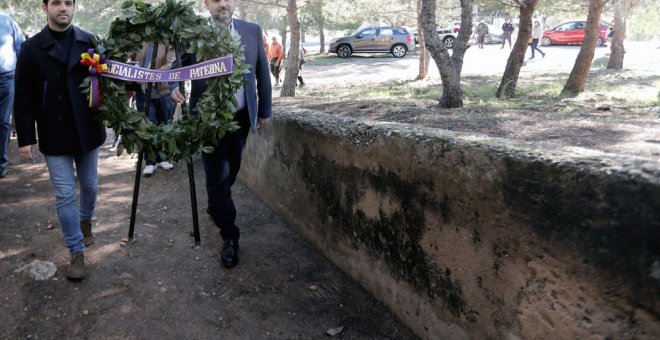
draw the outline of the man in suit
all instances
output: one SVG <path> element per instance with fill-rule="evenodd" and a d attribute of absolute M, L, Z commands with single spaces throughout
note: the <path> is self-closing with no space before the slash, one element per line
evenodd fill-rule
<path fill-rule="evenodd" d="M 14 80 L 16 61 L 21 45 L 25 39 L 23 34 L 20 28 L 13 18 L 4 12 L 0 12 L 0 178 L 4 178 L 7 173 L 7 167 L 9 160 L 9 155 L 7 145 L 10 137 L 11 125 L 11 117 L 14 89 Z"/>
<path fill-rule="evenodd" d="M 225 25 L 233 35 L 239 34 L 245 53 L 245 62 L 250 65 L 250 72 L 244 75 L 245 85 L 235 94 L 239 106 L 233 117 L 239 124 L 239 129 L 226 134 L 215 148 L 214 153 L 202 153 L 206 180 L 206 186 L 208 202 L 208 212 L 219 229 L 224 242 L 221 252 L 221 263 L 229 269 L 238 263 L 240 229 L 235 225 L 236 209 L 230 193 L 239 171 L 242 154 L 250 129 L 254 132 L 265 126 L 271 115 L 271 85 L 267 58 L 263 45 L 261 28 L 255 24 L 232 18 L 235 8 L 235 0 L 205 0 L 205 5 L 211 14 L 210 25 Z M 193 109 L 206 88 L 205 80 L 197 80 L 192 82 L 190 105 Z M 177 87 L 172 92 L 172 97 L 178 104 L 186 100 Z M 185 65 L 195 64 L 194 55 L 185 55 L 181 62 Z"/>
<path fill-rule="evenodd" d="M 39 33 L 24 42 L 17 61 L 15 91 L 15 119 L 20 154 L 25 159 L 34 160 L 34 148 L 38 135 L 39 150 L 44 154 L 56 198 L 57 214 L 66 244 L 71 254 L 71 263 L 64 274 L 71 280 L 82 280 L 85 276 L 84 253 L 85 247 L 93 242 L 91 223 L 96 203 L 98 184 L 97 170 L 99 147 L 106 139 L 105 127 L 94 119 L 86 96 L 81 93 L 80 85 L 89 74 L 88 68 L 80 64 L 81 54 L 94 47 L 92 34 L 71 24 L 76 10 L 75 0 L 43 0 L 42 9 L 47 16 L 48 25 Z M 80 187 L 80 207 L 77 207 L 75 174 Z"/>

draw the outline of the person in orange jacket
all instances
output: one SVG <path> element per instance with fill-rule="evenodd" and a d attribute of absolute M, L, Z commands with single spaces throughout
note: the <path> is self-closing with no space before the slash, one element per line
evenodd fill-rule
<path fill-rule="evenodd" d="M 284 55 L 282 45 L 278 43 L 277 38 L 272 36 L 272 42 L 269 50 L 270 66 L 270 70 L 274 77 L 276 81 L 275 86 L 279 86 L 280 80 L 279 82 L 279 77 L 282 64 L 282 60 L 284 59 Z"/>

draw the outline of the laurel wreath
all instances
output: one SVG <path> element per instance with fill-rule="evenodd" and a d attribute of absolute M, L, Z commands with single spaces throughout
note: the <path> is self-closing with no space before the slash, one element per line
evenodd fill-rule
<path fill-rule="evenodd" d="M 143 152 L 153 160 L 157 154 L 163 159 L 191 161 L 192 155 L 201 152 L 210 153 L 225 133 L 237 129 L 237 124 L 232 118 L 238 103 L 233 95 L 243 84 L 243 74 L 249 72 L 249 67 L 244 61 L 244 56 L 239 37 L 233 37 L 225 25 L 211 26 L 207 19 L 197 15 L 193 9 L 194 2 L 186 3 L 169 0 L 155 7 L 141 1 L 129 0 L 122 3 L 122 14 L 112 23 L 107 37 L 96 42 L 97 53 L 104 54 L 109 60 L 126 61 L 129 53 L 139 51 L 144 41 L 166 44 L 196 55 L 198 61 L 204 61 L 231 54 L 234 59 L 234 72 L 230 75 L 207 79 L 207 87 L 196 107 L 197 115 L 184 115 L 181 120 L 158 126 L 152 123 L 144 113 L 133 110 L 129 105 L 124 82 L 106 77 L 99 77 L 99 88 L 102 95 L 101 105 L 94 113 L 95 118 L 104 122 L 105 126 L 111 127 L 117 135 L 121 134 L 123 145 L 117 149 L 117 155 L 121 155 L 125 149 L 128 153 Z M 81 85 L 84 93 L 89 94 L 90 76 Z"/>

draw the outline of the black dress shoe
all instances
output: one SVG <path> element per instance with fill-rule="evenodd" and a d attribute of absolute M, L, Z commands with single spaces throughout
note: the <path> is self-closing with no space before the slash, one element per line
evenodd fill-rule
<path fill-rule="evenodd" d="M 221 253 L 221 261 L 223 265 L 227 268 L 233 267 L 237 264 L 239 259 L 238 254 L 239 245 L 237 240 L 232 239 L 228 239 L 224 241 Z"/>

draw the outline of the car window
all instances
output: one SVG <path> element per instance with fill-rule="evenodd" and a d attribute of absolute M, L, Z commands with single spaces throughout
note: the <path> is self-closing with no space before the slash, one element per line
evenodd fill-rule
<path fill-rule="evenodd" d="M 564 31 L 571 30 L 573 29 L 574 23 L 566 23 L 561 25 L 556 28 L 557 31 Z"/>
<path fill-rule="evenodd" d="M 393 34 L 393 30 L 388 28 L 385 28 L 380 30 L 380 36 L 392 36 Z"/>
<path fill-rule="evenodd" d="M 376 29 L 374 28 L 368 28 L 370 29 L 366 29 L 360 32 L 358 35 L 362 35 L 364 37 L 362 38 L 366 38 L 373 37 L 376 33 Z"/>
<path fill-rule="evenodd" d="M 582 22 L 577 22 L 576 24 L 575 22 L 575 28 L 573 29 L 584 29 L 584 23 Z"/>

